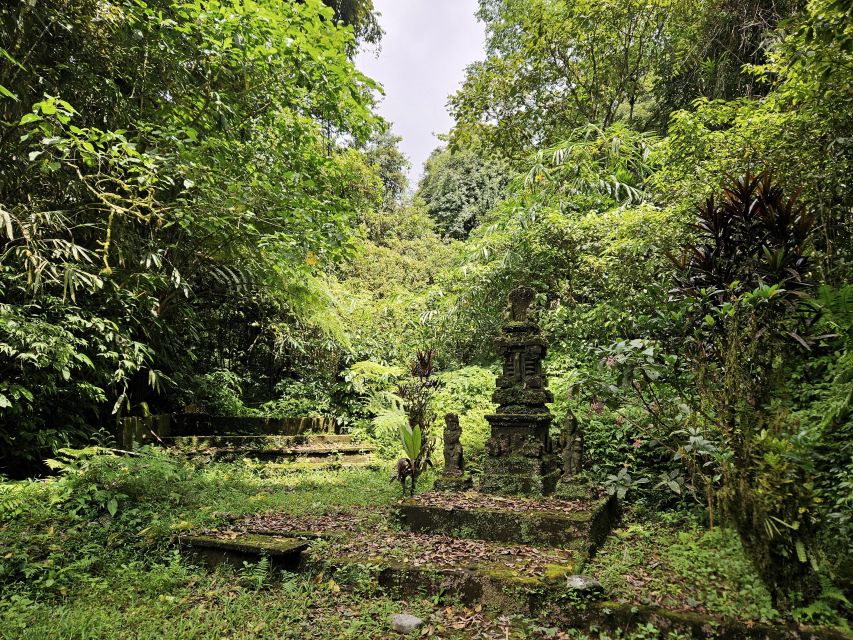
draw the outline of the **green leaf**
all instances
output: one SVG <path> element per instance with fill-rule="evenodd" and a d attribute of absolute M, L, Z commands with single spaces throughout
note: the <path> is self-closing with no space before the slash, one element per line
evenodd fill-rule
<path fill-rule="evenodd" d="M 0 95 L 4 96 L 13 100 L 18 101 L 18 99 L 17 95 L 8 90 L 7 88 L 2 85 L 0 85 Z"/>
<path fill-rule="evenodd" d="M 797 539 L 795 543 L 796 550 L 798 559 L 801 563 L 805 563 L 807 560 L 807 556 L 805 547 L 803 543 L 800 539 Z"/>
<path fill-rule="evenodd" d="M 413 431 L 412 436 L 412 449 L 414 453 L 414 457 L 417 458 L 421 452 L 422 446 L 422 435 L 420 426 L 416 425 Z"/>
<path fill-rule="evenodd" d="M 34 122 L 42 121 L 42 117 L 35 113 L 27 113 L 20 119 L 19 125 L 25 125 Z"/>
<path fill-rule="evenodd" d="M 46 101 L 38 102 L 35 106 L 39 108 L 44 115 L 52 115 L 57 113 L 57 109 L 55 104 L 51 101 Z"/>
<path fill-rule="evenodd" d="M 113 497 L 108 501 L 106 506 L 110 516 L 114 516 L 117 512 L 118 506 L 117 498 Z"/>

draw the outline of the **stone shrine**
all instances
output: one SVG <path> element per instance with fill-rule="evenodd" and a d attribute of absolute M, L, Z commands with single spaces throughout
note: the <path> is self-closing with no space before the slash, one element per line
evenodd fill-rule
<path fill-rule="evenodd" d="M 547 344 L 538 325 L 532 317 L 530 308 L 535 294 L 530 287 L 518 287 L 510 293 L 506 320 L 496 341 L 496 348 L 503 364 L 502 374 L 497 380 L 493 400 L 498 406 L 496 414 L 484 416 L 491 427 L 491 435 L 486 445 L 487 456 L 479 489 L 486 492 L 528 495 L 541 495 L 553 492 L 559 473 L 554 459 L 549 432 L 553 417 L 545 404 L 554 401 L 542 369 L 542 362 L 547 352 Z"/>
<path fill-rule="evenodd" d="M 529 313 L 535 292 L 524 286 L 510 293 L 509 312 L 496 344 L 504 366 L 493 397 L 498 407 L 496 413 L 485 417 L 492 428 L 478 491 L 470 490 L 471 478 L 465 472 L 459 415 L 445 415 L 443 475 L 435 481 L 437 490 L 402 499 L 392 512 L 398 526 L 382 523 L 383 517 L 357 506 L 347 514 L 343 529 L 338 518 L 261 513 L 213 535 L 180 536 L 181 546 L 191 552 L 220 557 L 239 565 L 248 558 L 269 556 L 282 566 L 363 588 L 367 585 L 402 598 L 449 597 L 469 605 L 476 604 L 526 616 L 534 613 L 552 616 L 614 610 L 620 603 L 602 602 L 602 585 L 583 573 L 592 554 L 605 539 L 619 513 L 617 499 L 585 480 L 582 473 L 583 433 L 573 414 L 567 414 L 560 439 L 552 444 L 548 434 L 553 422 L 547 404 L 552 400 L 541 365 L 548 349 L 540 328 Z M 636 606 L 627 602 L 620 624 L 635 614 Z M 308 546 L 314 539 L 322 541 L 315 550 Z"/>

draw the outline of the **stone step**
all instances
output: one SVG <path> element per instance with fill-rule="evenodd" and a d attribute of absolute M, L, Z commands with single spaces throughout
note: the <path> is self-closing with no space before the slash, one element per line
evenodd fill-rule
<path fill-rule="evenodd" d="M 454 598 L 468 604 L 482 603 L 512 612 L 529 613 L 541 609 L 546 602 L 558 602 L 581 595 L 590 600 L 599 599 L 603 592 L 599 584 L 577 575 L 584 561 L 577 551 L 556 549 L 541 550 L 526 546 L 451 539 L 447 537 L 383 531 L 365 532 L 359 535 L 338 531 L 294 531 L 268 530 L 249 533 L 227 532 L 209 535 L 182 536 L 179 541 L 182 548 L 212 565 L 227 562 L 241 566 L 243 561 L 257 561 L 266 556 L 284 569 L 332 577 L 341 585 L 370 585 L 397 598 L 416 597 L 426 592 Z M 310 543 L 323 538 L 323 545 L 316 553 L 311 550 Z"/>
<path fill-rule="evenodd" d="M 182 550 L 201 559 L 212 566 L 225 563 L 241 568 L 244 561 L 255 562 L 267 556 L 273 565 L 284 570 L 296 571 L 301 567 L 302 553 L 310 546 L 307 540 L 290 537 L 267 536 L 252 534 L 243 535 L 231 537 L 204 535 L 185 535 L 178 538 L 179 545 Z"/>
<path fill-rule="evenodd" d="M 314 464 L 332 464 L 336 462 L 370 462 L 372 458 L 372 450 L 364 447 L 351 447 L 347 449 L 318 449 L 314 450 L 298 449 L 205 449 L 197 451 L 185 451 L 186 456 L 192 459 L 208 460 L 212 462 L 232 462 L 247 458 L 261 462 L 273 463 Z"/>
<path fill-rule="evenodd" d="M 556 566 L 551 569 L 554 573 L 535 576 L 518 575 L 499 567 L 451 567 L 408 564 L 396 561 L 338 557 L 322 562 L 322 574 L 332 576 L 338 584 L 362 587 L 367 583 L 396 599 L 422 598 L 424 593 L 438 597 L 441 601 L 454 600 L 469 606 L 479 604 L 511 614 L 531 615 L 551 606 L 557 606 L 565 602 L 577 602 L 582 599 L 590 603 L 603 598 L 603 590 L 597 582 L 566 572 L 564 568 Z M 308 564 L 319 567 L 312 559 L 307 559 Z"/>
<path fill-rule="evenodd" d="M 398 509 L 401 528 L 415 532 L 491 541 L 577 549 L 585 555 L 591 555 L 609 532 L 618 515 L 618 503 L 611 497 L 584 500 L 532 499 L 500 497 L 471 491 L 453 494 L 430 492 L 401 502 Z"/>
<path fill-rule="evenodd" d="M 344 461 L 355 462 L 366 462 L 373 451 L 373 447 L 357 445 L 343 447 L 331 448 L 274 448 L 266 449 L 244 448 L 215 448 L 184 452 L 189 458 L 201 458 L 221 462 L 233 461 L 248 458 L 265 462 L 300 462 L 304 463 Z"/>
<path fill-rule="evenodd" d="M 162 438 L 163 444 L 174 448 L 191 458 L 215 461 L 230 461 L 248 458 L 269 462 L 326 462 L 342 461 L 364 463 L 372 461 L 372 454 L 375 449 L 372 445 L 354 442 L 351 435 L 320 434 L 318 435 L 274 436 L 185 436 Z"/>
<path fill-rule="evenodd" d="M 337 555 L 333 553 L 346 533 L 270 531 L 268 535 L 252 533 L 180 536 L 180 549 L 213 565 L 225 562 L 241 568 L 244 561 L 255 562 L 266 556 L 277 568 L 331 577 L 341 586 L 363 589 L 370 586 L 395 599 L 421 598 L 427 592 L 442 601 L 449 596 L 467 605 L 481 604 L 492 611 L 509 614 L 546 616 L 551 627 L 561 629 L 597 629 L 610 631 L 617 635 L 650 623 L 680 637 L 700 639 L 711 636 L 749 640 L 794 640 L 805 637 L 821 640 L 849 640 L 850 636 L 837 629 L 764 624 L 711 617 L 697 613 L 605 600 L 601 585 L 592 579 L 572 573 L 577 567 L 556 563 L 538 575 L 526 575 L 522 572 L 487 564 L 441 562 L 441 555 L 427 545 L 422 552 L 401 534 L 399 549 L 390 548 L 388 558 L 375 558 L 366 551 Z M 480 552 L 501 551 L 504 557 L 516 559 L 529 551 L 513 545 L 485 546 Z M 324 538 L 322 554 L 312 552 L 311 542 Z M 444 536 L 436 542 L 443 548 L 450 544 Z"/>
<path fill-rule="evenodd" d="M 173 414 L 169 420 L 167 428 L 158 432 L 160 436 L 183 436 L 202 435 L 207 436 L 230 435 L 295 435 L 309 433 L 336 433 L 338 429 L 337 421 L 330 417 L 307 417 L 277 418 L 265 416 L 211 416 L 204 414 Z"/>
<path fill-rule="evenodd" d="M 282 435 L 229 435 L 219 436 L 191 435 L 161 438 L 163 444 L 181 449 L 225 448 L 245 449 L 254 448 L 261 449 L 307 447 L 318 448 L 328 447 L 332 448 L 357 444 L 351 435 L 341 434 L 303 434 L 290 436 Z"/>
<path fill-rule="evenodd" d="M 370 454 L 360 455 L 349 454 L 340 458 L 323 458 L 303 459 L 297 458 L 293 460 L 282 462 L 265 462 L 265 469 L 274 472 L 296 473 L 319 470 L 358 469 L 378 470 L 384 467 L 383 463 Z"/>

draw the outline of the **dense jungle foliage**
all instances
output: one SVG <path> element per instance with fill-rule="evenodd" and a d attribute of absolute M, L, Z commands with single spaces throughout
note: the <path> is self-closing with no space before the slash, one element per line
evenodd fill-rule
<path fill-rule="evenodd" d="M 487 28 L 486 58 L 471 65 L 449 105 L 456 124 L 427 162 L 419 185 L 406 184 L 408 162 L 375 106 L 382 89 L 354 66 L 355 52 L 382 39 L 371 0 L 345 2 L 312 0 L 11 0 L 0 7 L 0 472 L 13 479 L 46 474 L 43 461 L 60 449 L 100 442 L 119 417 L 190 411 L 224 415 L 335 415 L 347 430 L 375 442 L 390 460 L 401 454 L 399 438 L 416 352 L 433 353 L 436 383 L 420 422 L 434 446 L 446 411 L 460 414 L 466 455 L 475 474 L 483 453 L 497 364 L 492 347 L 508 291 L 521 282 L 536 288 L 539 319 L 550 343 L 547 367 L 557 422 L 571 409 L 584 425 L 587 475 L 627 501 L 660 511 L 690 512 L 701 527 L 732 526 L 779 609 L 802 621 L 842 624 L 853 597 L 853 195 L 853 7 L 841 0 L 480 0 L 479 18 Z"/>

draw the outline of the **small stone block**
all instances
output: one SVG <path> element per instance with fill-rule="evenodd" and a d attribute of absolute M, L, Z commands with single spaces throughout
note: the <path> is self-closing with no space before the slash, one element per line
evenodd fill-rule
<path fill-rule="evenodd" d="M 401 634 L 407 635 L 413 632 L 423 625 L 423 620 L 410 614 L 395 614 L 391 616 L 391 626 L 394 631 Z"/>
<path fill-rule="evenodd" d="M 579 575 L 571 575 L 567 577 L 566 588 L 586 597 L 596 596 L 600 596 L 604 593 L 604 588 L 598 580 L 587 576 Z"/>
<path fill-rule="evenodd" d="M 466 474 L 467 475 L 455 476 L 443 476 L 437 479 L 434 484 L 434 489 L 444 491 L 462 491 L 470 489 L 472 486 L 472 480 L 470 476 Z"/>
<path fill-rule="evenodd" d="M 568 500 L 579 499 L 590 499 L 594 497 L 595 493 L 593 486 L 586 480 L 582 478 L 561 478 L 556 486 L 555 497 Z"/>
<path fill-rule="evenodd" d="M 254 534 L 245 534 L 233 539 L 211 536 L 189 535 L 179 536 L 180 546 L 192 552 L 212 566 L 225 563 L 240 567 L 244 561 L 257 561 L 266 555 L 275 565 L 288 570 L 294 570 L 298 567 L 302 554 L 309 546 L 308 541 Z"/>

